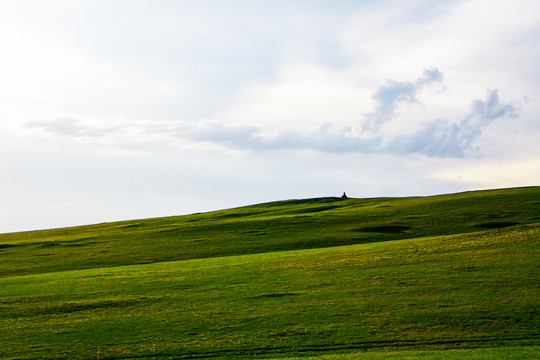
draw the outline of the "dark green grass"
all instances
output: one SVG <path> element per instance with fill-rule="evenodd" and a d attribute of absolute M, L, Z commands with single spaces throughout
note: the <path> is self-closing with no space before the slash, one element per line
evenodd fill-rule
<path fill-rule="evenodd" d="M 468 233 L 497 228 L 540 222 L 540 187 L 521 188 L 483 191 L 427 197 L 358 199 L 325 198 L 284 201 L 193 215 L 120 222 L 51 230 L 8 234 L 0 234 L 0 276 L 148 263 L 291 250 L 319 248 L 430 236 Z"/>
<path fill-rule="evenodd" d="M 0 359 L 93 359 L 264 358 L 291 358 L 313 356 L 317 359 L 450 358 L 492 359 L 540 358 L 539 278 L 540 272 L 540 187 L 473 192 L 431 197 L 362 199 L 327 198 L 285 201 L 188 216 L 130 221 L 62 229 L 0 235 Z"/>

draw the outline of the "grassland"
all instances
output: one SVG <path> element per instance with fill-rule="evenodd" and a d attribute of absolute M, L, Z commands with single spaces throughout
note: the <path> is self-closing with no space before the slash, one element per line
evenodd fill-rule
<path fill-rule="evenodd" d="M 0 359 L 150 359 L 209 358 L 410 359 L 466 358 L 471 359 L 531 359 L 540 357 L 539 279 L 540 271 L 540 187 L 471 192 L 430 197 L 359 199 L 326 198 L 284 201 L 202 214 L 0 235 Z"/>

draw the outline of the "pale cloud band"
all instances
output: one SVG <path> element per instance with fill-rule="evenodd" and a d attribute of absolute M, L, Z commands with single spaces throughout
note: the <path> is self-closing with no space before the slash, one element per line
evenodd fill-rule
<path fill-rule="evenodd" d="M 500 101 L 498 90 L 488 90 L 484 100 L 476 99 L 470 103 L 470 110 L 460 122 L 452 122 L 442 117 L 425 122 L 412 133 L 390 136 L 382 130 L 383 125 L 399 121 L 398 108 L 403 105 L 419 103 L 418 94 L 431 85 L 443 82 L 443 74 L 436 68 L 428 68 L 413 82 L 400 82 L 389 80 L 375 91 L 372 97 L 375 103 L 374 111 L 366 114 L 358 122 L 346 127 L 336 128 L 330 123 L 324 123 L 315 128 L 301 131 L 293 128 L 281 127 L 270 131 L 261 125 L 223 122 L 218 120 L 203 120 L 191 122 L 122 121 L 121 119 L 112 119 L 96 124 L 95 119 L 79 119 L 67 116 L 44 120 L 28 122 L 25 127 L 50 135 L 74 138 L 86 141 L 100 141 L 123 146 L 129 145 L 132 149 L 140 146 L 147 150 L 148 145 L 164 145 L 168 147 L 215 146 L 238 150 L 257 151 L 308 149 L 326 153 L 394 154 L 398 155 L 419 154 L 431 157 L 464 157 L 477 154 L 480 150 L 475 144 L 485 127 L 495 120 L 505 117 L 516 118 L 519 113 L 519 106 L 513 103 Z"/>
<path fill-rule="evenodd" d="M 469 112 L 463 120 L 456 124 L 442 118 L 427 122 L 412 134 L 386 139 L 384 134 L 367 137 L 359 136 L 353 133 L 353 126 L 335 130 L 327 123 L 310 132 L 302 132 L 291 129 L 282 129 L 274 136 L 264 136 L 262 128 L 250 125 L 228 125 L 213 121 L 203 121 L 184 131 L 182 135 L 192 140 L 219 143 L 227 147 L 253 150 L 310 149 L 327 153 L 341 153 L 356 152 L 369 154 L 374 153 L 389 153 L 399 155 L 420 154 L 432 157 L 464 157 L 477 154 L 480 150 L 475 144 L 483 129 L 496 119 L 504 117 L 516 117 L 519 110 L 515 104 L 501 102 L 497 90 L 488 90 L 485 100 L 476 99 L 471 103 Z M 403 94 L 391 93 L 392 101 L 383 102 L 384 106 L 378 106 L 378 112 L 369 114 L 368 122 L 375 118 L 378 125 L 392 120 L 394 108 L 398 103 L 415 101 L 414 92 L 410 87 L 396 83 L 396 88 L 403 89 Z"/>

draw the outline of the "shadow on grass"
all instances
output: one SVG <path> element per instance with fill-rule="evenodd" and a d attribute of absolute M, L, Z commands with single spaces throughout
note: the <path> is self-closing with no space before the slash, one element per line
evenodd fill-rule
<path fill-rule="evenodd" d="M 519 222 L 507 221 L 499 221 L 497 222 L 490 222 L 478 224 L 474 225 L 474 227 L 484 229 L 496 229 L 514 226 L 521 224 Z"/>
<path fill-rule="evenodd" d="M 363 232 L 376 233 L 397 234 L 402 233 L 405 231 L 412 229 L 411 227 L 399 225 L 382 225 L 378 226 L 372 226 L 355 229 L 352 231 Z"/>

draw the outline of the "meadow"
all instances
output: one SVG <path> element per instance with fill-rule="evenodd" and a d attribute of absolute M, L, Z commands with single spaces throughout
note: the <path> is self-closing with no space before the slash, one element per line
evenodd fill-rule
<path fill-rule="evenodd" d="M 109 223 L 69 228 L 7 234 L 0 234 L 0 359 L 180 359 L 184 358 L 347 359 L 540 359 L 539 277 L 540 273 L 540 186 L 423 197 L 357 199 L 323 198 L 282 201 L 200 214 Z"/>

